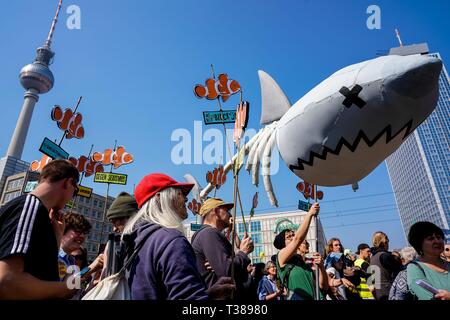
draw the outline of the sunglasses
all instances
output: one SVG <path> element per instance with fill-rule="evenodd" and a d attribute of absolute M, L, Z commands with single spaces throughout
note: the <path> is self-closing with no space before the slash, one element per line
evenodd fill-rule
<path fill-rule="evenodd" d="M 79 189 L 79 188 L 77 184 L 73 178 L 71 178 L 72 184 L 74 188 L 73 197 L 77 196 Z"/>

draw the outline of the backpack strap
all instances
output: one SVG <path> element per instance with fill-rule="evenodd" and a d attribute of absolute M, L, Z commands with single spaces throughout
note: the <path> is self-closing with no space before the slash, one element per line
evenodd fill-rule
<path fill-rule="evenodd" d="M 416 266 L 420 269 L 426 279 L 426 275 L 424 270 L 422 266 L 416 261 L 410 261 L 410 263 L 414 264 Z"/>
<path fill-rule="evenodd" d="M 286 288 L 289 290 L 288 284 L 289 282 L 289 277 L 290 273 L 294 267 L 295 266 L 294 264 L 286 263 L 285 267 L 287 267 L 287 271 L 286 272 L 281 280 L 281 284 Z M 279 266 L 278 257 L 278 252 L 277 254 L 277 260 Z"/>
<path fill-rule="evenodd" d="M 124 263 L 122 267 L 119 272 L 119 273 L 123 273 L 126 269 L 130 267 L 136 256 L 145 243 L 148 238 L 157 230 L 161 228 L 161 226 L 157 224 L 152 224 L 147 232 L 147 233 L 135 247 L 133 252 L 130 256 Z"/>

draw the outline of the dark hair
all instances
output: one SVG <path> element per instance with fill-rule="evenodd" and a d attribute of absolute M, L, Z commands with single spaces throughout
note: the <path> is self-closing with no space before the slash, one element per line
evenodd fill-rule
<path fill-rule="evenodd" d="M 422 246 L 424 239 L 435 234 L 440 236 L 444 240 L 444 235 L 443 231 L 439 227 L 434 224 L 430 222 L 422 221 L 423 222 L 418 222 L 411 226 L 408 235 L 408 241 L 411 245 L 416 251 L 419 255 L 423 255 Z"/>
<path fill-rule="evenodd" d="M 57 159 L 52 161 L 51 161 L 46 165 L 43 168 L 39 178 L 39 182 L 46 181 L 50 183 L 56 182 L 65 179 L 69 178 L 73 178 L 76 184 L 79 180 L 79 173 L 76 167 L 72 163 L 67 160 L 63 159 Z"/>
<path fill-rule="evenodd" d="M 284 248 L 286 246 L 285 241 L 285 234 L 286 232 L 290 232 L 293 230 L 289 229 L 283 229 L 275 238 L 273 244 L 276 249 L 280 250 Z"/>
<path fill-rule="evenodd" d="M 77 213 L 72 213 L 72 212 L 64 216 L 64 220 L 65 224 L 64 234 L 68 232 L 70 229 L 75 231 L 78 232 L 86 234 L 90 231 L 91 227 L 92 227 L 89 221 L 82 215 Z"/>

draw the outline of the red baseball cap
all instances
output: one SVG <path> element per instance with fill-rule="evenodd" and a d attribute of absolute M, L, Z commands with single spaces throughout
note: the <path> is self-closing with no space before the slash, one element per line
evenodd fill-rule
<path fill-rule="evenodd" d="M 145 202 L 146 202 L 158 192 L 165 189 L 169 187 L 176 187 L 181 188 L 183 193 L 187 196 L 195 184 L 190 183 L 181 183 L 176 181 L 170 177 L 164 174 L 158 173 L 154 173 L 146 176 L 139 182 L 135 189 L 134 195 L 140 209 Z"/>

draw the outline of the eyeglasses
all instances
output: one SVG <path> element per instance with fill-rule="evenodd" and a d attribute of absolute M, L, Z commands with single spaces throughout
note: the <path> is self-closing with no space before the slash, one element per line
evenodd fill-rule
<path fill-rule="evenodd" d="M 79 188 L 77 184 L 73 178 L 70 178 L 72 182 L 72 184 L 74 188 L 73 197 L 74 197 L 78 194 Z"/>
<path fill-rule="evenodd" d="M 72 229 L 73 232 L 80 236 L 82 235 L 86 235 L 89 233 L 85 231 L 74 230 Z"/>
<path fill-rule="evenodd" d="M 333 246 L 337 246 L 341 247 L 341 244 L 333 244 Z"/>
<path fill-rule="evenodd" d="M 84 256 L 82 255 L 77 255 L 73 256 L 75 258 L 73 259 L 79 260 L 83 260 L 84 258 Z"/>

